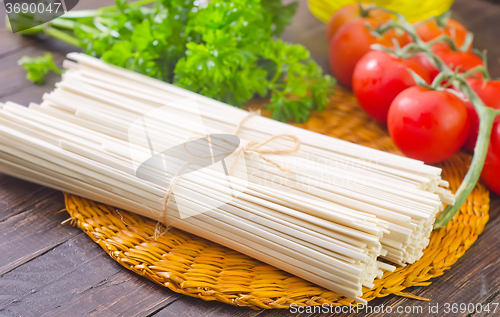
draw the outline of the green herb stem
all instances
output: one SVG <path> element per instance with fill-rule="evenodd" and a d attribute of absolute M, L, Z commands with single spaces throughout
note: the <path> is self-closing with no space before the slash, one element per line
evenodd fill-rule
<path fill-rule="evenodd" d="M 80 10 L 70 11 L 66 13 L 58 19 L 72 20 L 77 19 L 87 18 L 96 16 L 100 14 L 104 8 L 100 8 L 102 9 L 88 10 Z"/>
<path fill-rule="evenodd" d="M 282 73 L 283 64 L 281 63 L 280 62 L 277 66 L 277 68 L 276 72 L 271 80 L 269 84 L 270 87 L 274 86 L 277 80 L 278 80 Z"/>
<path fill-rule="evenodd" d="M 77 22 L 64 18 L 57 18 L 59 19 L 55 19 L 49 22 L 50 26 L 59 28 L 64 29 L 70 30 L 74 30 Z"/>
<path fill-rule="evenodd" d="M 64 42 L 77 47 L 80 47 L 80 41 L 75 37 L 65 32 L 51 26 L 48 27 L 43 31 L 48 35 Z"/>

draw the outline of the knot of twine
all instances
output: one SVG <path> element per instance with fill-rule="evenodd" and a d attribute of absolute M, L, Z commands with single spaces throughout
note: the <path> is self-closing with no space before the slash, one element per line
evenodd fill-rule
<path fill-rule="evenodd" d="M 285 172 L 289 171 L 289 169 L 282 166 L 273 160 L 270 159 L 262 154 L 291 154 L 297 152 L 300 146 L 300 140 L 296 136 L 287 134 L 281 134 L 273 136 L 265 141 L 261 143 L 254 141 L 250 141 L 247 145 L 240 147 L 237 151 L 237 157 L 235 161 L 232 166 L 229 174 L 232 175 L 237 161 L 242 153 L 258 155 L 261 159 L 279 169 Z M 277 149 L 262 149 L 263 146 L 275 140 L 280 139 L 287 139 L 287 138 L 292 140 L 295 144 L 293 146 L 287 149 L 275 150 Z M 233 135 L 237 135 L 240 131 L 247 120 L 254 116 L 260 116 L 260 110 L 256 111 L 251 111 L 247 116 L 242 119 L 233 132 Z"/>
<path fill-rule="evenodd" d="M 289 172 L 289 169 L 280 165 L 280 164 L 262 154 L 291 154 L 297 152 L 300 146 L 300 141 L 296 136 L 287 134 L 281 134 L 273 136 L 261 143 L 255 141 L 251 141 L 244 146 L 240 146 L 237 150 L 236 158 L 231 167 L 228 175 L 232 175 L 239 159 L 242 153 L 256 155 L 264 161 L 285 172 Z M 157 223 L 154 236 L 155 240 L 169 230 L 170 226 L 168 224 L 168 206 L 170 202 L 172 193 L 176 183 L 184 171 L 191 163 L 188 162 L 176 173 L 166 190 L 163 200 L 161 217 L 159 222 Z M 277 139 L 290 139 L 294 142 L 293 146 L 287 149 L 262 149 L 262 147 Z M 236 136 L 240 131 L 245 123 L 251 118 L 255 116 L 260 116 L 261 112 L 258 110 L 249 112 L 239 123 L 234 130 L 232 134 Z M 211 136 L 200 133 L 199 134 L 208 138 L 209 145 L 211 143 Z M 186 142 L 184 145 L 186 151 L 192 155 L 201 157 L 190 152 L 186 147 Z M 212 152 L 210 156 L 212 158 L 212 162 L 214 162 L 215 157 Z M 162 229 L 161 223 L 165 224 L 166 229 Z M 224 157 L 232 153 L 223 153 Z M 194 137 L 188 140 L 194 139 L 197 137 Z"/>

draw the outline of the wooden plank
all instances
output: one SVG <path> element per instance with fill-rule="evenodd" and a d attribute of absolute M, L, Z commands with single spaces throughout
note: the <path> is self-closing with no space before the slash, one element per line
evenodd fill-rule
<path fill-rule="evenodd" d="M 2 98 L 13 93 L 33 86 L 31 82 L 26 79 L 26 71 L 21 67 L 17 63 L 20 58 L 25 55 L 34 56 L 39 56 L 44 54 L 47 51 L 49 43 L 43 42 L 39 45 L 34 42 L 34 44 L 19 50 L 1 59 L 0 60 L 0 69 L 2 69 L 2 75 L 0 79 L 0 100 L 5 100 Z M 66 54 L 74 50 L 66 45 L 61 45 L 60 49 L 53 53 L 54 59 L 57 64 L 61 66 Z M 45 85 L 46 92 L 52 90 L 53 86 Z M 51 78 L 58 75 L 51 73 Z"/>
<path fill-rule="evenodd" d="M 33 208 L 33 205 L 53 194 L 53 191 L 48 190 L 44 187 L 17 179 L 0 173 L 0 222 L 4 221 L 8 218 L 25 211 L 28 209 Z"/>
<path fill-rule="evenodd" d="M 18 49 L 22 47 L 25 47 L 31 44 L 30 40 L 19 36 L 14 36 L 10 31 L 6 29 L 5 19 L 6 15 L 5 7 L 2 2 L 0 5 L 0 43 L 3 45 L 0 45 L 0 58 L 1 58 Z"/>
<path fill-rule="evenodd" d="M 2 44 L 0 47 L 0 58 L 7 56 L 11 53 L 21 48 L 29 46 L 33 42 L 28 38 L 20 36 L 14 36 L 11 32 L 6 29 L 2 27 L 0 30 L 0 40 Z M 3 15 L 0 11 L 0 15 L 3 16 Z M 0 5 L 1 8 L 4 5 Z M 3 26 L 3 22 L 1 22 Z"/>
<path fill-rule="evenodd" d="M 27 106 L 32 102 L 37 103 L 41 103 L 43 94 L 49 92 L 53 90 L 56 82 L 60 81 L 60 76 L 56 74 L 52 73 L 47 76 L 46 84 L 40 85 L 28 84 L 25 88 L 14 90 L 7 92 L 2 96 L 0 98 L 0 102 L 4 102 L 11 101 L 22 105 Z M 25 73 L 19 75 L 24 77 Z"/>
<path fill-rule="evenodd" d="M 0 275 L 1 275 L 48 251 L 58 245 L 66 241 L 70 238 L 80 233 L 79 229 L 66 225 L 61 225 L 61 222 L 69 218 L 67 213 L 64 212 L 56 213 L 65 207 L 62 193 L 56 191 L 51 189 L 44 189 L 51 193 L 36 203 L 32 201 L 27 200 L 16 208 L 26 209 L 26 211 L 15 215 L 0 222 L 0 230 L 2 237 L 0 240 Z M 11 195 L 16 195 L 13 191 Z"/>
<path fill-rule="evenodd" d="M 263 316 L 265 311 L 256 311 L 246 307 L 239 307 L 215 301 L 204 301 L 200 299 L 186 296 L 180 296 L 177 300 L 158 312 L 155 316 L 170 317 L 175 317 L 179 316 L 188 317 L 199 317 L 203 316 L 210 317 L 208 316 L 219 317 L 244 317 Z M 273 310 L 275 311 L 279 311 L 282 313 L 286 311 L 282 310 Z"/>
<path fill-rule="evenodd" d="M 455 0 L 453 7 L 453 17 L 464 25 L 470 31 L 474 33 L 474 47 L 481 50 L 488 49 L 488 68 L 493 78 L 500 77 L 500 32 L 497 31 L 500 30 L 500 4 L 496 4 L 485 0 Z"/>
<path fill-rule="evenodd" d="M 0 314 L 31 315 L 81 315 L 85 313 L 109 315 L 149 315 L 159 310 L 158 316 L 169 315 L 210 315 L 214 316 L 225 315 L 255 316 L 256 314 L 277 316 L 287 313 L 282 310 L 258 312 L 243 308 L 234 307 L 216 302 L 208 302 L 183 296 L 164 309 L 160 308 L 169 303 L 169 300 L 161 302 L 164 297 L 159 299 L 152 295 L 152 300 L 148 299 L 123 312 L 119 309 L 125 305 L 133 305 L 151 285 L 154 295 L 164 292 L 165 288 L 157 286 L 140 277 L 118 267 L 117 274 L 107 271 L 108 266 L 118 265 L 108 258 L 97 245 L 91 243 L 101 255 L 94 257 L 89 253 L 79 254 L 74 258 L 72 253 L 83 248 L 73 246 L 64 250 L 62 258 L 67 258 L 72 261 L 86 262 L 68 274 L 68 278 L 51 282 L 42 290 L 21 298 L 20 304 L 10 303 Z M 292 42 L 303 44 L 311 50 L 312 57 L 317 60 L 319 64 L 328 70 L 328 45 L 324 39 L 324 26 L 312 17 L 305 7 L 303 0 L 300 11 L 294 21 L 294 25 L 285 32 L 284 38 Z M 492 214 L 492 218 L 486 230 L 477 242 L 455 266 L 442 277 L 436 280 L 432 286 L 425 289 L 432 293 L 441 292 L 444 299 L 450 291 L 455 291 L 455 297 L 461 299 L 460 292 L 478 292 L 478 289 L 471 289 L 470 285 L 459 290 L 450 289 L 454 283 L 455 276 L 462 272 L 454 273 L 455 268 L 461 266 L 475 266 L 475 257 L 469 254 L 475 250 L 477 258 L 484 257 L 485 252 L 494 253 L 493 246 L 498 244 L 498 236 L 492 235 L 490 227 L 497 222 Z M 488 15 L 489 10 L 485 11 L 464 6 L 469 1 L 457 0 L 455 6 L 463 5 L 456 11 L 464 17 L 463 21 L 468 28 L 476 33 L 476 47 L 496 47 L 492 45 L 499 42 L 496 32 L 499 28 L 494 15 Z M 33 98 L 40 98 L 44 91 L 51 90 L 56 79 L 54 75 L 46 86 L 49 88 L 29 86 L 30 89 L 12 90 L 4 97 L 24 104 L 30 101 L 40 101 Z M 68 243 L 72 243 L 77 240 L 71 240 L 41 256 L 5 275 L 17 280 L 11 273 L 18 272 L 20 277 L 28 275 L 33 269 L 36 275 L 43 276 L 51 269 L 37 271 L 31 265 L 40 259 L 49 260 L 52 252 L 57 252 Z M 66 285 L 72 285 L 78 282 L 82 274 L 87 279 L 97 274 L 102 280 L 89 282 L 86 288 L 62 289 Z M 415 305 L 420 303 L 406 299 L 381 299 L 371 305 L 379 303 L 401 305 Z M 13 288 L 2 289 L 3 280 L 0 284 L 0 303 L 3 299 L 3 295 L 8 295 L 12 292 Z M 488 275 L 476 270 L 476 274 L 481 280 L 481 276 L 498 276 L 498 271 L 488 271 Z M 487 293 L 491 291 L 490 297 L 495 295 L 495 283 L 485 284 Z M 41 250 L 41 254 L 52 248 L 47 248 L 46 244 L 35 241 L 39 246 L 32 249 Z M 63 296 L 74 291 L 80 296 L 64 297 L 65 301 L 58 301 L 58 298 L 50 295 Z M 20 236 L 24 236 L 31 224 L 17 228 Z M 37 281 L 25 285 L 24 292 L 31 286 L 42 286 Z M 17 244 L 23 249 L 33 243 L 33 240 L 26 240 L 26 244 Z M 492 38 L 478 38 L 478 33 L 485 32 Z M 482 18 L 491 25 L 486 30 L 481 24 Z M 59 42 L 52 40 L 46 47 L 51 49 Z M 0 58 L 5 41 L 0 37 L 1 46 L 0 50 Z M 16 230 L 10 230 L 6 236 L 18 234 Z M 491 204 L 500 207 L 500 199 Z M 44 213 L 45 217 L 54 217 L 53 213 Z M 26 257 L 20 263 L 33 259 L 33 257 Z M 116 304 L 109 306 L 116 298 L 120 299 Z M 52 301 L 57 302 L 61 307 L 52 306 Z M 486 245 L 486 251 L 479 249 L 481 245 Z M 107 274 L 99 275 L 100 270 L 105 270 Z M 134 310 L 145 307 L 145 312 Z M 82 289 L 86 290 L 83 295 L 78 293 Z M 19 39 L 19 36 L 11 35 L 13 39 Z M 495 57 L 490 53 L 490 59 L 494 61 Z M 4 228 L 0 225 L 0 232 L 4 233 Z M 41 237 L 45 242 L 50 240 L 46 237 Z M 137 281 L 129 282 L 128 277 Z M 4 250 L 0 243 L 0 253 Z M 468 3 L 484 2 L 477 0 Z M 69 227 L 64 230 L 77 230 Z M 111 263 L 106 263 L 103 259 L 107 259 Z M 85 4 L 91 1 L 80 1 Z M 0 260 L 0 266 L 3 260 L 3 256 Z M 108 294 L 107 289 L 113 291 Z M 99 4 L 108 4 L 99 1 Z M 41 204 L 38 208 L 44 208 Z M 22 271 L 25 267 L 28 271 Z M 14 214 L 19 213 L 14 210 Z M 67 302 L 71 305 L 66 306 Z"/>
<path fill-rule="evenodd" d="M 471 316 L 478 317 L 490 317 L 494 315 L 499 315 L 500 313 L 500 289 L 499 289 L 486 300 L 482 303 L 481 308 L 480 308 L 476 306 L 475 310 L 473 309 L 470 310 L 474 312 L 468 314 L 467 317 L 473 317 Z"/>
<path fill-rule="evenodd" d="M 125 269 L 113 260 L 96 244 L 85 233 L 81 233 L 53 250 L 14 270 L 0 277 L 0 315 L 27 316 L 76 316 L 91 315 L 114 316 L 146 316 L 160 309 L 180 296 L 175 293 Z"/>

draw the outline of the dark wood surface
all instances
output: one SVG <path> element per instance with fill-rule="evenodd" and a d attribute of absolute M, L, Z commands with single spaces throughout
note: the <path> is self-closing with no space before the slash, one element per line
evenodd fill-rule
<path fill-rule="evenodd" d="M 0 174 L 0 316 L 258 316 L 274 316 L 291 315 L 286 311 L 253 311 L 216 302 L 207 302 L 174 293 L 124 269 L 110 258 L 80 230 L 68 224 L 60 224 L 69 217 L 64 210 L 62 193 Z M 491 219 L 484 232 L 468 252 L 443 276 L 434 280 L 431 287 L 411 290 L 415 294 L 430 298 L 433 304 L 458 303 L 500 303 L 500 198 L 492 195 L 491 210 Z M 32 39 L 10 34 L 4 27 L 5 8 L 0 4 L 0 102 L 12 101 L 27 105 L 31 102 L 40 102 L 43 93 L 52 90 L 58 77 L 52 74 L 44 86 L 34 86 L 26 80 L 24 71 L 17 65 L 17 60 L 24 55 L 39 55 L 50 50 L 60 64 L 65 54 L 75 49 L 55 40 L 40 38 Z M 453 8 L 454 17 L 476 34 L 475 47 L 488 49 L 490 70 L 494 77 L 500 77 L 500 6 L 481 0 L 457 0 Z M 328 66 L 328 46 L 325 39 L 324 25 L 319 22 L 308 12 L 305 1 L 300 1 L 300 9 L 291 27 L 285 32 L 284 37 L 287 41 L 303 44 L 310 50 L 314 59 L 327 70 Z M 420 306 L 427 312 L 428 303 L 396 297 L 389 297 L 371 302 L 371 306 L 380 305 L 410 309 Z M 76 9 L 93 8 L 109 4 L 112 0 L 81 0 Z M 406 316 L 426 316 L 426 313 L 393 313 Z M 361 313 L 356 315 L 381 316 L 376 313 L 369 314 Z M 469 315 L 457 313 L 445 316 L 464 316 Z M 473 316 L 484 316 L 488 314 L 482 313 Z M 496 315 L 500 315 L 500 307 Z"/>

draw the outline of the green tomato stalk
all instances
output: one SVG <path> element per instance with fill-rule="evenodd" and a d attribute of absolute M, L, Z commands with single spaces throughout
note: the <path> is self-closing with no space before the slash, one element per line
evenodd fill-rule
<path fill-rule="evenodd" d="M 473 105 L 478 115 L 480 122 L 478 138 L 474 151 L 474 155 L 468 171 L 465 177 L 455 195 L 457 200 L 453 206 L 447 206 L 443 212 L 438 216 L 434 224 L 434 228 L 441 228 L 447 225 L 464 203 L 478 181 L 484 165 L 488 149 L 494 120 L 499 113 L 492 108 L 485 106 L 483 102 L 471 88 L 465 80 L 464 76 L 457 76 L 458 89 L 464 93 Z"/>
<path fill-rule="evenodd" d="M 415 26 L 411 25 L 401 14 L 390 12 L 396 15 L 397 20 L 389 22 L 372 31 L 375 35 L 379 35 L 392 29 L 397 28 L 407 32 L 412 38 L 413 42 L 407 45 L 401 49 L 397 48 L 395 53 L 400 57 L 407 58 L 423 52 L 440 72 L 431 85 L 429 85 L 421 78 L 417 74 L 412 73 L 418 85 L 422 86 L 429 89 L 442 90 L 446 90 L 456 94 L 456 91 L 444 87 L 440 84 L 445 80 L 449 80 L 448 85 L 452 84 L 456 88 L 464 94 L 473 105 L 478 115 L 480 121 L 479 132 L 473 158 L 468 171 L 465 177 L 455 195 L 455 204 L 447 206 L 443 212 L 439 214 L 434 224 L 435 229 L 445 227 L 465 202 L 475 186 L 479 179 L 484 165 L 490 141 L 493 124 L 496 116 L 500 115 L 500 111 L 487 107 L 466 81 L 467 77 L 479 72 L 483 73 L 485 80 L 491 79 L 485 67 L 480 66 L 462 74 L 458 73 L 449 67 L 436 55 L 432 52 L 431 47 L 438 42 L 445 42 L 449 44 L 451 48 L 455 50 L 466 51 L 472 42 L 472 34 L 469 33 L 463 46 L 459 48 L 456 47 L 454 42 L 448 36 L 444 35 L 426 43 L 417 34 Z M 380 50 L 388 50 L 380 45 L 374 45 L 373 48 Z"/>

